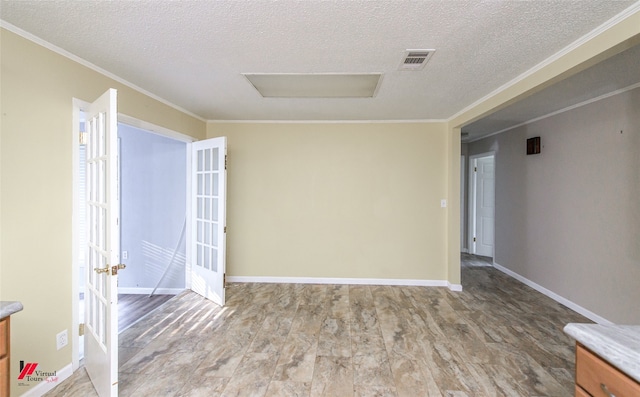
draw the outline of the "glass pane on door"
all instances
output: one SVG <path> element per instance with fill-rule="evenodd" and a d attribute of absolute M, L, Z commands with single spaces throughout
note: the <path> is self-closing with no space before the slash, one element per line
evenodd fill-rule
<path fill-rule="evenodd" d="M 217 271 L 217 251 L 215 248 L 218 244 L 218 222 L 219 216 L 218 201 L 220 172 L 218 163 L 220 158 L 219 148 L 208 148 L 197 151 L 197 162 L 195 183 L 197 184 L 195 191 L 197 196 L 196 201 L 196 265 L 215 272 Z"/>
<path fill-rule="evenodd" d="M 226 151 L 226 137 L 219 137 L 192 143 L 191 179 L 192 183 L 191 196 L 191 223 L 190 256 L 192 262 L 190 278 L 193 291 L 223 306 L 225 299 L 224 281 L 225 261 L 225 226 L 226 169 L 225 165 Z"/>

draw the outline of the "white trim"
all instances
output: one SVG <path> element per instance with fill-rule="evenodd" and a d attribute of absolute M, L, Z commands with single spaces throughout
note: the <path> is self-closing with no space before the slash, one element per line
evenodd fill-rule
<path fill-rule="evenodd" d="M 400 124 L 405 123 L 445 123 L 449 121 L 446 119 L 400 119 L 396 120 L 207 120 L 207 123 L 212 123 L 216 124 L 220 123 L 239 124 L 392 124 L 396 123 Z"/>
<path fill-rule="evenodd" d="M 565 298 L 559 295 L 513 271 L 494 262 L 493 265 L 495 268 L 519 281 L 554 300 L 559 303 L 601 325 L 613 325 L 613 323 L 606 319 Z"/>
<path fill-rule="evenodd" d="M 582 107 L 608 98 L 640 87 L 640 82 L 623 88 L 599 96 L 567 107 L 541 116 L 537 117 L 507 128 L 467 141 L 466 143 L 470 143 L 478 141 L 513 129 L 539 121 L 556 115 Z"/>
<path fill-rule="evenodd" d="M 191 276 L 192 268 L 192 251 L 190 247 L 192 246 L 192 220 L 193 216 L 192 209 L 192 200 L 191 196 L 192 192 L 192 163 L 193 143 L 187 143 L 186 152 L 186 167 L 185 165 L 186 173 L 186 190 L 185 194 L 186 200 L 186 211 L 185 218 L 186 222 L 185 243 L 185 289 L 192 290 L 192 280 Z"/>
<path fill-rule="evenodd" d="M 155 134 L 174 139 L 183 142 L 190 143 L 198 140 L 193 137 L 155 124 L 130 116 L 118 112 L 118 122 L 139 129 L 143 130 L 146 132 Z"/>
<path fill-rule="evenodd" d="M 322 284 L 355 285 L 383 285 L 414 286 L 454 287 L 445 280 L 430 280 L 408 279 L 385 279 L 363 278 L 333 278 L 299 277 L 272 277 L 260 276 L 256 277 L 248 276 L 227 276 L 227 282 L 246 283 L 273 283 L 296 284 Z"/>
<path fill-rule="evenodd" d="M 35 386 L 29 389 L 23 394 L 20 396 L 25 397 L 39 397 L 50 391 L 72 375 L 74 371 L 73 369 L 73 365 L 74 364 L 70 363 L 61 369 L 56 371 L 57 381 L 53 382 L 42 381 Z M 49 369 L 44 369 L 45 371 L 50 372 Z M 13 391 L 18 391 L 21 389 L 17 388 L 17 389 Z"/>
<path fill-rule="evenodd" d="M 461 292 L 463 289 L 461 284 L 452 284 L 448 282 L 447 283 L 447 287 L 452 291 L 457 292 Z"/>
<path fill-rule="evenodd" d="M 22 29 L 5 21 L 0 19 L 0 27 L 12 32 L 47 49 L 52 51 L 90 69 L 126 86 L 147 96 L 172 108 L 206 123 L 206 119 L 166 100 L 128 81 L 80 57 Z"/>
<path fill-rule="evenodd" d="M 72 241 L 71 248 L 72 252 L 71 271 L 72 321 L 71 337 L 72 357 L 72 366 L 75 371 L 79 366 L 79 345 L 80 341 L 79 330 L 79 294 L 80 292 L 78 283 L 79 277 L 79 258 L 78 254 L 79 250 L 79 225 L 78 202 L 79 194 L 78 190 L 79 180 L 79 156 L 80 112 L 88 109 L 90 103 L 84 101 L 76 98 L 72 98 L 72 127 L 71 131 L 72 135 L 72 171 Z"/>
<path fill-rule="evenodd" d="M 118 287 L 118 294 L 131 294 L 148 295 L 152 293 L 154 288 L 130 287 Z M 155 292 L 155 294 L 173 295 L 177 295 L 181 293 L 186 289 L 182 288 L 158 288 Z"/>
<path fill-rule="evenodd" d="M 612 27 L 616 25 L 640 11 L 640 2 L 637 2 L 615 16 L 580 38 L 527 71 L 508 82 L 459 111 L 447 120 L 450 122 L 483 103 L 496 96 L 504 91 L 528 78 L 544 68 L 552 64 L 573 51 L 577 50 L 584 44 L 600 35 Z M 463 122 L 467 123 L 469 120 Z"/>
<path fill-rule="evenodd" d="M 465 240 L 465 228 L 466 224 L 465 220 L 466 212 L 465 203 L 466 193 L 466 181 L 465 177 L 466 173 L 466 165 L 467 163 L 466 154 L 461 154 L 460 179 L 460 218 L 460 243 L 461 251 L 466 250 L 465 246 L 469 245 Z"/>

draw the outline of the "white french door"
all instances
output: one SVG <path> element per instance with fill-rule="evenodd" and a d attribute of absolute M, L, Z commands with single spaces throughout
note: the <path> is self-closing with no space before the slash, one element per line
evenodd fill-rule
<path fill-rule="evenodd" d="M 117 150 L 117 91 L 111 88 L 89 106 L 86 112 L 86 126 L 88 137 L 86 152 L 86 202 L 87 250 L 85 298 L 85 368 L 99 396 L 104 397 L 109 396 L 114 397 L 118 395 L 118 322 L 117 299 L 117 271 L 124 266 L 119 264 L 119 206 Z"/>
<path fill-rule="evenodd" d="M 226 137 L 220 137 L 192 143 L 191 162 L 191 236 L 190 253 L 191 263 L 190 270 L 191 290 L 222 306 L 225 302 L 226 232 Z"/>
<path fill-rule="evenodd" d="M 494 156 L 488 156 L 474 159 L 474 172 L 475 186 L 474 199 L 475 206 L 474 215 L 474 253 L 478 255 L 494 257 L 495 193 L 495 175 Z"/>

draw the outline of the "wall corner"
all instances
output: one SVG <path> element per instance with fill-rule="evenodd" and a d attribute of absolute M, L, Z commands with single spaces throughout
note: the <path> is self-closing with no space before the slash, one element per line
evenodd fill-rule
<path fill-rule="evenodd" d="M 447 277 L 448 283 L 454 285 L 461 285 L 460 266 L 460 166 L 461 144 L 461 127 L 453 128 L 449 127 L 447 143 L 448 152 L 447 167 L 447 193 L 448 197 L 447 216 Z"/>

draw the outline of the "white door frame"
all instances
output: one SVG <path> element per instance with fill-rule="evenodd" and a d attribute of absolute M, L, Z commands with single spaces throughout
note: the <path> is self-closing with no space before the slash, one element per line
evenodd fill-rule
<path fill-rule="evenodd" d="M 80 112 L 88 109 L 90 103 L 73 97 L 72 102 L 72 155 L 72 242 L 72 267 L 71 271 L 72 283 L 72 327 L 71 331 L 72 359 L 72 366 L 73 372 L 79 368 L 79 295 L 80 292 L 78 283 L 79 277 L 79 250 L 80 222 L 78 210 L 79 202 L 79 162 Z"/>
<path fill-rule="evenodd" d="M 476 160 L 480 158 L 493 156 L 495 165 L 495 151 L 491 151 L 469 156 L 468 177 L 469 180 L 467 226 L 468 230 L 468 252 L 471 254 L 476 254 L 476 248 L 475 243 L 473 240 L 476 229 L 476 176 L 474 172 L 474 168 L 476 164 Z M 495 226 L 494 229 L 494 236 L 493 258 L 495 255 Z M 495 214 L 494 216 L 494 226 L 495 224 Z M 495 190 L 495 183 L 494 188 Z M 495 201 L 494 206 L 495 208 Z"/>
<path fill-rule="evenodd" d="M 71 335 L 72 357 L 72 370 L 76 371 L 80 367 L 79 348 L 80 337 L 79 332 L 79 301 L 78 297 L 80 292 L 78 283 L 79 275 L 79 236 L 81 232 L 79 224 L 79 215 L 77 210 L 79 203 L 79 193 L 78 188 L 80 175 L 78 171 L 79 163 L 79 155 L 78 150 L 80 131 L 80 112 L 88 109 L 90 103 L 76 98 L 72 98 L 72 151 L 72 242 L 71 246 L 72 254 L 71 274 L 72 282 L 72 324 Z M 187 213 L 190 213 L 190 202 L 189 198 L 190 190 L 190 143 L 194 142 L 196 138 L 123 114 L 118 112 L 118 122 L 140 129 L 187 143 Z M 189 266 L 190 258 L 187 249 L 187 266 Z"/>
<path fill-rule="evenodd" d="M 461 169 L 460 182 L 460 206 L 461 210 L 460 217 L 460 246 L 462 252 L 468 252 L 468 247 L 465 247 L 464 237 L 465 235 L 465 224 L 466 226 L 465 217 L 464 202 L 466 197 L 465 178 L 466 155 L 462 154 L 461 157 L 461 164 L 460 171 Z"/>

